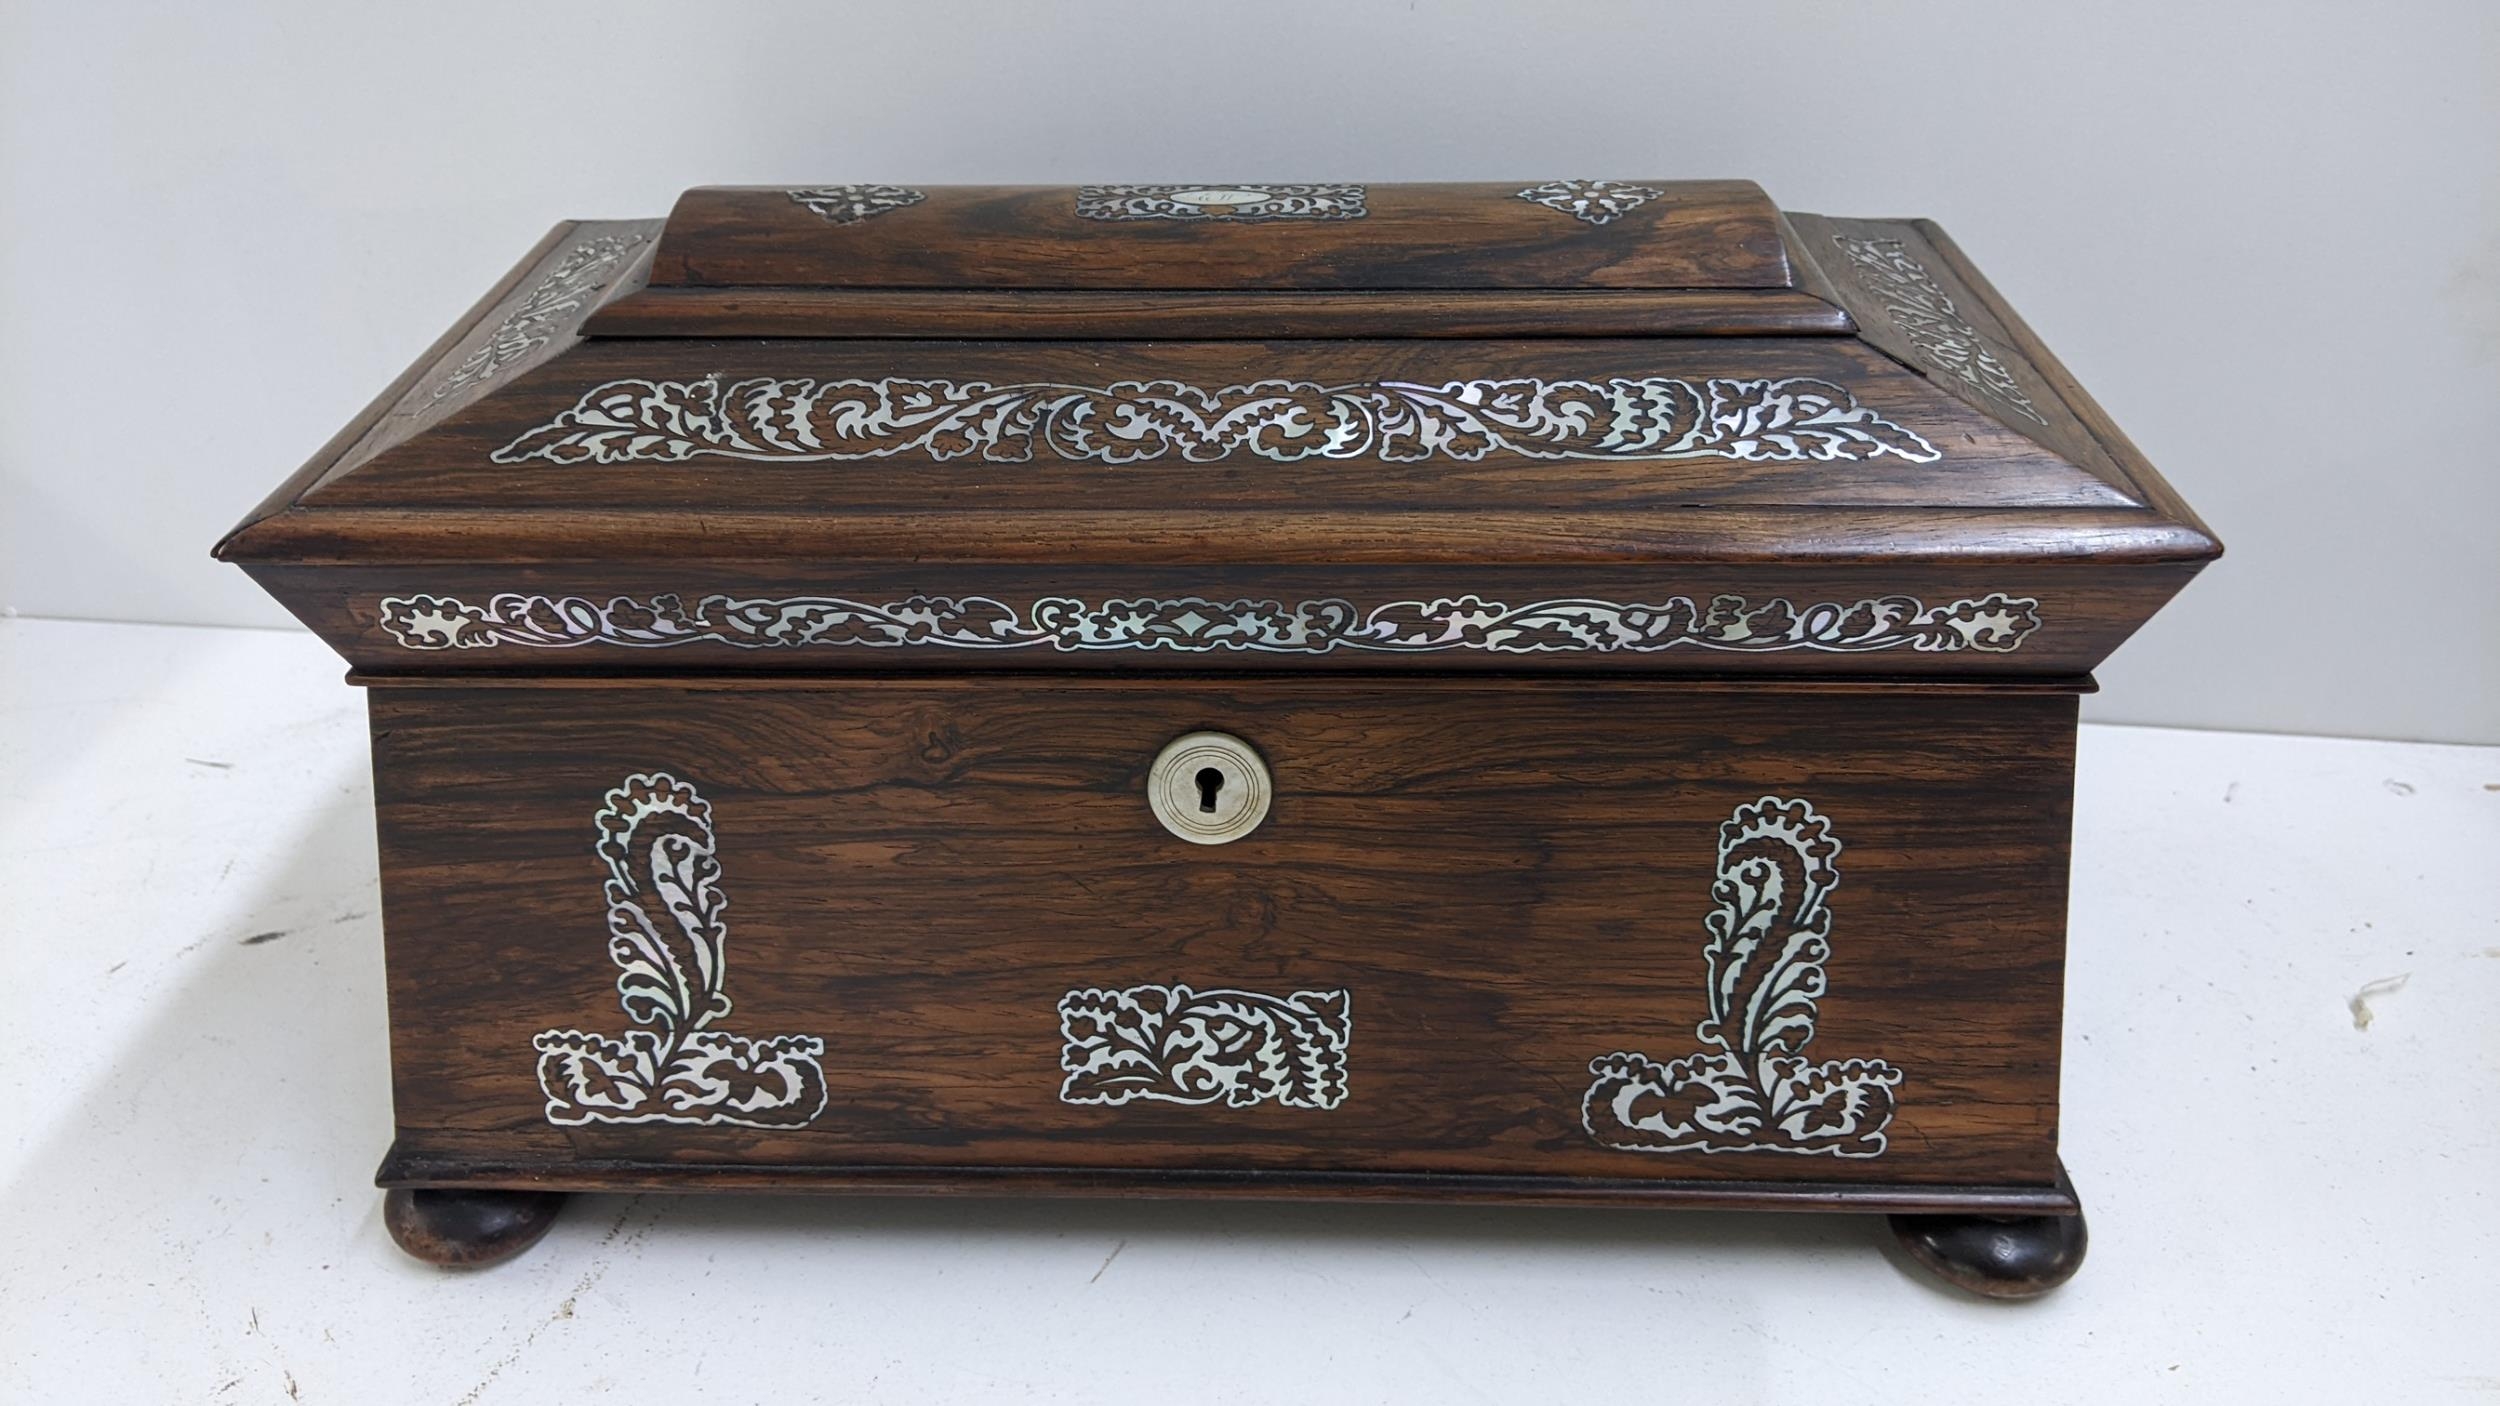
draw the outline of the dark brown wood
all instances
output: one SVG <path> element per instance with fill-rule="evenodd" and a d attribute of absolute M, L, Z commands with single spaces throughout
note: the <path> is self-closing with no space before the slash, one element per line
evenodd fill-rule
<path fill-rule="evenodd" d="M 543 1190 L 478 1188 L 432 1189 L 393 1187 L 385 1192 L 383 1221 L 394 1242 L 409 1255 L 442 1268 L 481 1269 L 509 1260 L 536 1244 L 552 1227 L 566 1199 L 563 1193 Z"/>
<path fill-rule="evenodd" d="M 844 1196 L 970 1195 L 1147 1199 L 1220 1199 L 1277 1202 L 1353 1201 L 1572 1207 L 1591 1209 L 1773 1211 L 1861 1214 L 1991 1213 L 1999 1216 L 2064 1215 L 2076 1207 L 2059 1187 L 1718 1181 L 1165 1169 L 1149 1172 L 1057 1167 L 692 1166 L 572 1161 L 528 1164 L 484 1159 L 413 1156 L 393 1147 L 376 1176 L 385 1187 L 464 1187 L 676 1193 L 768 1192 Z"/>
<path fill-rule="evenodd" d="M 2213 540 L 2199 531 L 2121 510 L 2031 514 L 2018 510 L 1825 509 L 1809 514 L 1753 507 L 1622 510 L 1602 517 L 1566 511 L 1455 511 L 1395 518 L 1386 514 L 1284 509 L 1251 516 L 1176 509 L 1155 514 L 1062 507 L 1009 512 L 867 512 L 832 522 L 800 515 L 702 509 L 665 513 L 589 510 L 523 519 L 492 509 L 382 509 L 286 514 L 256 523 L 225 555 L 234 562 L 340 566 L 371 561 L 373 542 L 391 541 L 402 564 L 506 561 L 521 564 L 650 558 L 698 562 L 841 561 L 972 563 L 1295 563 L 1516 565 L 1537 562 L 1902 564 L 2106 563 L 2113 572 L 2148 564 L 2199 569 L 2215 552 Z"/>
<path fill-rule="evenodd" d="M 2084 423 L 2104 450 L 2122 466 L 2126 477 L 2157 512 L 2191 530 L 2211 538 L 2210 529 L 2108 415 L 1942 228 L 1927 219 L 1908 222 L 2005 330 L 2019 354 Z M 2208 559 L 2219 558 L 2222 549 L 2218 540 L 2213 540 Z"/>
<path fill-rule="evenodd" d="M 707 187 L 686 191 L 672 211 L 652 267 L 648 287 L 775 287 L 973 289 L 1223 289 L 1788 288 L 1794 282 L 1775 207 L 1751 181 L 1638 182 L 1662 194 L 1599 225 L 1517 195 L 1538 182 L 1368 185 L 1360 218 L 1090 218 L 1080 214 L 1078 187 L 917 187 L 921 199 L 846 225 L 816 214 L 784 188 Z"/>
<path fill-rule="evenodd" d="M 1788 290 L 1405 290 L 1298 292 L 845 289 L 746 287 L 653 289 L 610 302 L 591 315 L 583 330 L 597 336 L 1057 339 L 1263 339 L 1351 336 L 1446 338 L 1487 337 L 1840 335 L 1856 330 L 1847 312 L 1820 297 Z"/>
<path fill-rule="evenodd" d="M 1892 507 L 2060 510 L 2141 508 L 2124 489 L 2057 455 L 1851 338 L 1496 341 L 1137 342 L 587 341 L 539 371 L 521 373 L 498 394 L 321 485 L 325 508 L 462 508 L 477 504 L 480 472 L 494 476 L 494 505 L 517 517 L 595 509 L 783 511 L 836 521 L 857 513 L 919 511 L 945 522 L 961 509 L 1011 513 L 1065 506 L 1080 494 L 1102 511 L 1226 511 L 1241 516 L 1317 508 L 1390 517 L 1565 508 L 1594 522 L 1613 512 L 1728 506 L 1797 509 Z M 883 448 L 921 442 L 919 424 L 856 437 L 872 458 L 810 461 L 797 444 L 747 460 L 709 452 L 592 462 L 573 417 L 587 392 L 607 384 L 654 380 L 703 389 L 687 413 L 724 417 L 722 435 L 761 444 L 776 413 L 719 393 L 744 383 L 906 382 L 942 405 L 976 405 L 985 388 L 1023 385 L 1101 389 L 1112 417 L 1119 387 L 1382 386 L 1521 380 L 1598 384 L 1625 374 L 1686 381 L 1808 381 L 1840 388 L 1930 449 L 1760 461 L 1716 455 L 1669 460 L 1529 456 L 1494 448 L 1475 454 L 1418 448 L 1411 457 L 1332 457 L 1305 426 L 1331 413 L 1316 392 L 1302 421 L 1279 421 L 1265 453 L 1237 443 L 1216 457 L 1156 443 L 1134 462 L 1117 461 L 1109 448 L 1060 449 L 1046 438 L 938 456 Z M 653 438 L 695 420 L 641 415 Z M 828 440 L 843 431 L 832 407 L 814 428 Z"/>
<path fill-rule="evenodd" d="M 658 222 L 568 223 L 221 545 L 371 684 L 397 1139 L 382 1172 L 393 1236 L 437 1263 L 508 1255 L 542 1232 L 561 1191 L 747 1189 L 1399 1199 L 1880 1211 L 1918 1262 L 1978 1293 L 2035 1294 L 2074 1271 L 2084 1227 L 2057 1158 L 2061 998 L 2076 699 L 2091 671 L 2221 550 L 2211 534 L 1944 234 L 1928 223 L 1784 216 L 1748 183 L 1648 183 L 1596 206 L 1510 184 L 1362 188 L 1142 194 L 1056 188 L 698 189 Z M 1247 739 L 1270 809 L 1232 844 L 1192 846 L 1161 827 L 1144 789 L 1164 744 L 1209 729 Z M 1185 1068 L 1180 1046 L 1086 1064 L 1163 1018 L 1265 1062 Z"/>
<path fill-rule="evenodd" d="M 2052 1180 L 2064 859 L 2074 703 L 2071 696 L 1680 689 L 1672 685 L 1275 679 L 1234 683 L 936 679 L 863 689 L 805 681 L 733 694 L 641 684 L 624 707 L 614 691 L 394 687 L 372 695 L 401 1153 L 439 1160 L 1049 1166 L 2003 1185 Z M 1704 944 L 1720 825 L 1737 806 L 1804 789 L 1846 845 L 1817 1055 L 1881 1058 L 1911 1074 L 1882 1157 L 1640 1156 L 1601 1146 L 1579 1122 L 1592 1059 L 1623 1049 L 1682 1055 L 1705 1003 Z M 621 1030 L 591 816 L 626 777 L 662 771 L 698 787 L 711 807 L 736 924 L 728 955 L 740 1029 L 821 1036 L 831 1105 L 802 1129 L 549 1126 L 531 1042 L 542 1029 Z M 1357 991 L 1351 1094 L 1340 1109 L 1071 1106 L 1059 1098 L 1057 999 L 1069 990 L 1157 983 Z M 1204 851 L 1164 834 L 1143 799 L 1144 768 L 1172 736 L 1210 726 L 1250 739 L 1274 770 L 1274 814 L 1249 838 Z"/>
<path fill-rule="evenodd" d="M 2088 1250 L 2088 1226 L 2078 1203 L 2069 1211 L 2038 1214 L 1980 1214 L 1964 1210 L 1943 1214 L 1912 1212 L 1891 1214 L 1890 1225 L 1899 1245 L 1912 1261 L 1949 1284 L 1978 1296 L 2004 1300 L 2036 1299 L 2063 1284 L 2079 1270 Z M 2072 1190 L 2061 1169 L 2060 1188 L 2071 1200 Z"/>
<path fill-rule="evenodd" d="M 628 291 L 598 314 L 622 317 L 642 294 L 722 300 L 696 330 L 735 340 L 578 337 L 585 296 L 525 325 L 529 349 L 486 382 L 462 374 L 596 240 L 653 243 L 648 222 L 571 229 L 304 489 L 260 512 L 221 547 L 364 669 L 686 668 L 614 647 L 411 656 L 375 629 L 381 600 L 435 595 L 478 606 L 511 592 L 583 599 L 831 598 L 878 603 L 919 595 L 1023 603 L 1082 590 L 1229 601 L 1535 599 L 1646 602 L 1725 591 L 1805 605 L 1900 597 L 1942 605 L 2000 594 L 2038 602 L 2047 628 L 2017 651 L 1793 652 L 1737 657 L 1700 652 L 1396 660 L 1348 653 L 1294 661 L 1318 668 L 1476 668 L 2062 675 L 2090 670 L 2220 549 L 1935 231 L 1919 225 L 1778 217 L 1764 214 L 1794 288 L 1613 291 L 1564 288 L 1549 268 L 1512 290 L 1154 291 L 1149 277 L 1095 290 L 680 286 L 649 282 L 633 258 L 602 274 Z M 846 460 L 748 460 L 703 449 L 612 464 L 566 460 L 566 421 L 598 386 L 857 383 L 941 386 L 1445 385 L 1513 378 L 1599 386 L 1627 373 L 1691 384 L 1827 383 L 1926 438 L 1936 457 L 1633 460 L 1520 454 L 1331 457 L 1171 450 L 1132 464 L 1036 444 Z M 1504 308 L 1505 300 L 1654 298 L 1711 331 L 1730 300 L 1845 301 L 1865 324 L 1857 335 L 1475 338 L 1387 314 L 1373 327 L 1348 312 L 1342 340 L 1246 340 L 1262 306 Z M 2027 419 L 1923 361 L 1864 274 L 1829 247 L 1841 232 L 1900 241 L 2036 409 Z M 968 246 L 1059 196 L 956 193 L 839 226 L 769 190 L 689 200 L 688 211 L 782 228 L 754 249 L 850 244 L 922 220 L 958 221 Z M 1176 667 L 1180 656 L 757 653 L 710 645 L 713 668 Z M 1417 210 L 1490 202 L 1495 222 L 1546 218 L 1599 241 L 1676 244 L 1684 227 L 1645 206 L 1598 227 L 1489 187 L 1437 190 Z M 1277 258 L 1324 221 L 1162 222 L 1146 243 L 1243 240 Z M 782 339 L 781 298 L 846 307 L 845 338 Z M 1137 341 L 1202 300 L 1225 340 Z M 1052 303 L 1104 308 L 1081 318 L 1108 341 L 1051 341 Z M 1008 330 L 981 342 L 903 337 L 911 327 L 967 332 L 985 317 Z M 726 395 L 693 417 L 743 416 L 748 403 Z M 1042 222 L 1034 239 L 1082 242 L 1090 235 Z M 1257 667 L 1274 661 L 1219 656 L 1208 667 Z M 1791 567 L 1866 567 L 1792 579 Z M 1747 194 L 1729 219 L 1756 218 Z"/>
<path fill-rule="evenodd" d="M 619 559 L 588 565 L 259 568 L 254 576 L 358 668 L 379 674 L 618 672 L 679 675 L 691 670 L 823 673 L 965 670 L 1158 672 L 1509 673 L 1781 677 L 2064 678 L 2086 674 L 2192 574 L 2192 568 L 2151 566 L 2132 571 L 2078 562 L 2052 567 L 1961 564 L 1725 566 L 1661 569 L 1606 562 L 1566 570 L 1489 567 L 1437 571 L 1364 567 L 1351 552 L 1340 566 L 1223 567 L 1181 557 L 1173 566 L 1058 567 L 1044 592 L 1033 589 L 1030 570 L 984 565 L 881 566 L 855 561 L 813 571 L 743 563 L 641 563 L 619 542 Z M 2030 601 L 2039 622 L 2011 650 L 1923 649 L 1907 643 L 1879 650 L 1719 650 L 1697 640 L 1654 651 L 1442 649 L 1403 653 L 1340 647 L 1317 653 L 1245 649 L 1080 649 L 1039 642 L 1015 649 L 969 649 L 928 641 L 860 645 L 839 630 L 812 644 L 802 631 L 780 646 L 725 630 L 665 647 L 596 638 L 540 648 L 512 642 L 460 648 L 423 648 L 384 622 L 384 601 L 429 597 L 483 606 L 510 593 L 551 601 L 648 603 L 668 595 L 711 622 L 729 617 L 723 601 L 849 600 L 892 604 L 918 597 L 996 600 L 1030 624 L 1037 600 L 1150 601 L 1187 596 L 1215 603 L 1344 601 L 1356 611 L 1463 596 L 1515 606 L 1544 601 L 1614 601 L 1662 608 L 1679 599 L 1700 610 L 1721 599 L 1784 600 L 1799 610 L 1905 596 L 1935 607 L 2002 594 Z"/>
<path fill-rule="evenodd" d="M 356 461 L 354 452 L 363 445 L 373 428 L 406 397 L 413 387 L 490 317 L 492 311 L 507 304 L 524 278 L 582 225 L 580 221 L 561 221 L 460 318 L 299 468 L 267 495 L 245 520 L 246 524 L 286 510 L 329 472 Z M 222 560 L 242 524 L 214 549 Z"/>

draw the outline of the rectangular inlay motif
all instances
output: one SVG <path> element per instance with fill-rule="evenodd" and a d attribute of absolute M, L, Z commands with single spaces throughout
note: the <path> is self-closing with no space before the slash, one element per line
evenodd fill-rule
<path fill-rule="evenodd" d="M 1121 1105 L 1135 1100 L 1242 1107 L 1270 1101 L 1292 1108 L 1332 1110 L 1346 1098 L 1351 1021 L 1348 991 L 1297 991 L 1285 997 L 1234 989 L 1195 990 L 1185 985 L 1140 985 L 1123 990 L 1083 989 L 1070 991 L 1058 1002 L 1063 1039 L 1061 1100 L 1071 1104 Z"/>
<path fill-rule="evenodd" d="M 1189 597 L 1106 601 L 1098 607 L 1070 598 L 1040 599 L 1024 610 L 984 597 L 915 597 L 880 605 L 827 596 L 768 598 L 702 597 L 691 610 L 680 596 L 589 598 L 503 593 L 481 607 L 443 596 L 388 597 L 379 602 L 379 622 L 400 646 L 416 650 L 603 645 L 656 648 L 708 642 L 742 648 L 840 647 L 901 648 L 1230 651 L 1320 655 L 1338 649 L 1387 653 L 1471 651 L 1499 654 L 1654 652 L 1680 647 L 1736 652 L 1886 650 L 2012 652 L 2040 623 L 2037 600 L 1998 594 L 1931 607 L 1907 595 L 1804 605 L 1721 594 L 1703 606 L 1684 596 L 1654 604 L 1622 604 L 1590 599 L 1550 600 L 1515 606 L 1476 597 L 1387 603 L 1365 611 L 1342 599 L 1308 600 L 1289 608 L 1275 601 Z"/>
<path fill-rule="evenodd" d="M 1921 464 L 1941 457 L 1929 440 L 1861 405 L 1844 386 L 1813 378 L 1411 381 L 1385 380 L 1333 385 L 1281 380 L 1208 388 L 1167 381 L 1084 385 L 757 377 L 728 382 L 709 376 L 691 381 L 630 379 L 605 382 L 583 392 L 573 407 L 493 452 L 497 463 L 605 464 L 678 461 L 704 456 L 767 462 L 851 461 L 921 453 L 936 461 L 1029 462 L 1039 447 L 1059 459 L 1121 465 L 1171 458 L 1203 464 L 1242 455 L 1282 462 L 1373 457 L 1392 462 L 1479 461 L 1499 452 L 1533 460 L 1661 461 L 1720 458 L 1749 462 L 1868 460 L 1887 454 Z"/>

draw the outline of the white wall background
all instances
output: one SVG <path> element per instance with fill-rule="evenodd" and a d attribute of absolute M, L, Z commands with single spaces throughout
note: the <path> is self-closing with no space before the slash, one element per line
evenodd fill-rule
<path fill-rule="evenodd" d="M 706 183 L 1751 176 L 1790 209 L 1940 219 L 2229 542 L 2232 553 L 2110 664 L 2092 711 L 2103 719 L 2500 743 L 2500 5 L 2488 0 L 1840 4 L 1372 3 L 605 4 L 244 2 L 192 6 L 0 0 L 0 605 L 29 615 L 283 625 L 285 617 L 206 548 L 399 370 L 558 217 L 660 215 L 683 186 Z"/>

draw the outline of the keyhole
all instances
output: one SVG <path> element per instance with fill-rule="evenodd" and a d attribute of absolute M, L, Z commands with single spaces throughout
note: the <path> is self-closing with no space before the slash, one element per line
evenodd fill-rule
<path fill-rule="evenodd" d="M 1221 770 L 1213 767 L 1206 767 L 1199 770 L 1194 777 L 1199 793 L 1199 812 L 1207 814 L 1214 814 L 1216 807 L 1216 796 L 1224 784 L 1225 778 Z"/>

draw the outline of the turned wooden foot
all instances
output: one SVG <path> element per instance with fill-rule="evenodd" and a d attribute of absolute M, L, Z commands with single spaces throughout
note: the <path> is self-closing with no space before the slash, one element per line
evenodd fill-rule
<path fill-rule="evenodd" d="M 442 1267 L 480 1268 L 507 1261 L 536 1243 L 552 1227 L 566 1198 L 562 1192 L 394 1189 L 385 1192 L 384 1222 L 394 1242 L 412 1257 Z"/>
<path fill-rule="evenodd" d="M 1889 1218 L 1893 1232 L 1906 1253 L 1921 1266 L 1956 1287 L 1991 1298 L 2022 1299 L 2043 1295 L 2072 1277 L 2085 1257 L 2089 1232 L 2080 1210 L 2073 1214 L 2004 1218 L 1970 1215 L 1896 1215 Z M 2060 1184 L 2071 1194 L 2071 1185 L 2061 1174 Z"/>

